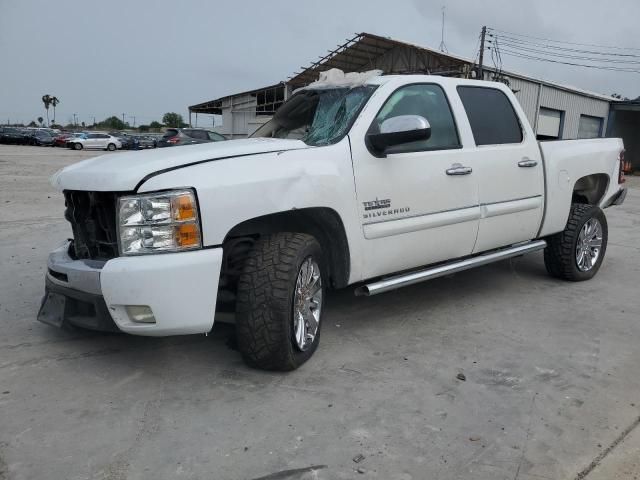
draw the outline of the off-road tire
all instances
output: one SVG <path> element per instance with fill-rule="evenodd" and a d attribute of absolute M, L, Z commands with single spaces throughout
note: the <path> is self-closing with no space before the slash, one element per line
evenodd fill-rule
<path fill-rule="evenodd" d="M 264 236 L 256 241 L 245 262 L 244 269 L 238 280 L 236 308 L 236 327 L 238 346 L 245 362 L 251 367 L 267 370 L 289 371 L 296 369 L 312 356 L 319 342 L 322 323 L 321 318 L 313 343 L 304 351 L 300 351 L 295 343 L 293 332 L 294 325 L 293 318 L 294 296 L 297 278 L 300 267 L 307 258 L 312 257 L 320 267 L 321 272 L 325 272 L 321 247 L 314 237 L 299 233 L 278 233 Z M 322 273 L 322 288 L 325 289 L 327 276 Z"/>
<path fill-rule="evenodd" d="M 603 211 L 597 206 L 585 204 L 572 204 L 567 224 L 565 230 L 547 238 L 547 246 L 544 251 L 544 260 L 547 271 L 551 276 L 570 281 L 583 281 L 591 279 L 598 271 L 603 261 L 606 251 L 608 236 L 608 227 L 606 217 Z M 596 218 L 602 227 L 602 244 L 598 258 L 593 267 L 587 271 L 581 271 L 578 267 L 576 260 L 576 246 L 580 232 L 585 223 L 592 218 Z"/>

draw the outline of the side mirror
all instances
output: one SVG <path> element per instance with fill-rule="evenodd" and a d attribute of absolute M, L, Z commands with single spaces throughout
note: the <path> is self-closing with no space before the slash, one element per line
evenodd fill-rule
<path fill-rule="evenodd" d="M 403 115 L 389 118 L 382 122 L 379 133 L 371 133 L 366 136 L 366 140 L 368 144 L 377 154 L 384 155 L 386 151 L 389 147 L 406 143 L 423 140 L 428 140 L 431 135 L 431 128 L 429 123 L 426 118 L 418 115 Z"/>

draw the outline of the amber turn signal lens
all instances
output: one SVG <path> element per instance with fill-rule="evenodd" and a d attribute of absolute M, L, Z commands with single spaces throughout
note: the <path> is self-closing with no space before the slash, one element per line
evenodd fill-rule
<path fill-rule="evenodd" d="M 184 247 L 199 246 L 200 244 L 200 234 L 197 225 L 190 223 L 176 226 L 176 242 L 178 246 L 184 248 Z"/>
<path fill-rule="evenodd" d="M 182 221 L 193 220 L 196 218 L 196 208 L 193 199 L 192 195 L 188 194 L 184 194 L 172 198 L 172 208 L 173 212 L 174 220 L 178 221 Z"/>

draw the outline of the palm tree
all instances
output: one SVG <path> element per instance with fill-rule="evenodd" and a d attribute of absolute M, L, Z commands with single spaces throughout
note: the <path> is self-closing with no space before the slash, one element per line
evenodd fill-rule
<path fill-rule="evenodd" d="M 53 107 L 53 123 L 55 124 L 56 115 L 55 112 L 56 106 L 60 103 L 59 99 L 55 96 L 54 96 L 50 98 L 50 102 Z"/>
<path fill-rule="evenodd" d="M 44 120 L 43 117 L 39 116 L 41 117 L 38 117 L 37 119 L 41 126 L 42 126 Z"/>
<path fill-rule="evenodd" d="M 48 126 L 49 124 L 49 117 L 48 113 L 49 107 L 51 104 L 51 96 L 47 94 L 42 97 L 42 99 L 46 110 L 47 122 Z"/>

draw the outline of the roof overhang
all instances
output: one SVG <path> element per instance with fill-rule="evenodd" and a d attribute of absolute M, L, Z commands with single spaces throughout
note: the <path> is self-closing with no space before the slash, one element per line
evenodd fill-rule
<path fill-rule="evenodd" d="M 187 107 L 191 113 L 200 113 L 222 115 L 222 106 L 225 101 L 232 97 L 236 97 L 246 95 L 252 95 L 256 96 L 261 93 L 278 88 L 284 88 L 285 84 L 282 82 L 272 85 L 243 92 L 236 93 L 198 104 Z"/>

